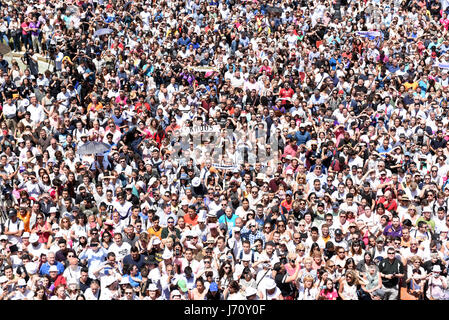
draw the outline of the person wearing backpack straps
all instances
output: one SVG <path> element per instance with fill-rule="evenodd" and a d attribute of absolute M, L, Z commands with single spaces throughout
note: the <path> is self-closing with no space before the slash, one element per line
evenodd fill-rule
<path fill-rule="evenodd" d="M 12 244 L 16 244 L 20 242 L 20 238 L 22 235 L 24 231 L 24 224 L 22 220 L 18 219 L 17 214 L 17 210 L 13 208 L 12 208 L 8 210 L 8 218 L 4 226 L 4 234 L 8 236 L 8 241 L 12 243 Z"/>

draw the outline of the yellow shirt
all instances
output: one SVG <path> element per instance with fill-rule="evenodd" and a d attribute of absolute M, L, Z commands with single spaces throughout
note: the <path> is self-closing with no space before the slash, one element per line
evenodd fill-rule
<path fill-rule="evenodd" d="M 159 226 L 159 230 L 157 231 L 153 228 L 155 227 L 150 227 L 147 231 L 149 235 L 150 240 L 152 238 L 150 237 L 157 236 L 161 241 L 162 239 L 161 237 L 162 227 Z"/>

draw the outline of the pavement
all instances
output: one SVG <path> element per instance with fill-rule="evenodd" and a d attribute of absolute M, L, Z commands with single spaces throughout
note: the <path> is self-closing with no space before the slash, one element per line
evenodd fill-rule
<path fill-rule="evenodd" d="M 27 67 L 22 61 L 21 58 L 24 55 L 25 51 L 21 51 L 23 52 L 11 52 L 7 54 L 4 55 L 4 59 L 11 63 L 11 60 L 14 59 L 18 62 L 20 69 L 20 70 L 24 71 Z M 38 58 L 39 72 L 42 73 L 46 71 L 49 67 L 51 68 L 45 56 L 43 56 L 39 54 L 37 54 Z"/>

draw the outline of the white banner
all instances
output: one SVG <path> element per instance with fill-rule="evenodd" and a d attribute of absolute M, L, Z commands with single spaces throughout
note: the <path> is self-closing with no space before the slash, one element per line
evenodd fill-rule
<path fill-rule="evenodd" d="M 440 63 L 433 65 L 436 66 L 442 69 L 449 69 L 449 63 Z"/>
<path fill-rule="evenodd" d="M 219 69 L 217 67 L 203 66 L 189 66 L 188 68 L 197 72 L 219 72 Z"/>
<path fill-rule="evenodd" d="M 217 169 L 222 170 L 233 170 L 238 169 L 237 165 L 235 164 L 231 164 L 229 165 L 223 164 L 214 163 L 211 165 Z"/>
<path fill-rule="evenodd" d="M 182 129 L 183 134 L 194 134 L 213 133 L 219 133 L 220 131 L 220 127 L 219 125 L 213 126 L 208 125 L 204 125 L 202 126 L 198 126 L 186 127 Z"/>
<path fill-rule="evenodd" d="M 381 36 L 381 32 L 379 31 L 357 31 L 355 32 L 358 36 L 367 37 L 379 37 Z"/>

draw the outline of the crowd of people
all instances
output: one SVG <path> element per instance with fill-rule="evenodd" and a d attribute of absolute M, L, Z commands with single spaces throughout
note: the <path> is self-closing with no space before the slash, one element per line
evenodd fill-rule
<path fill-rule="evenodd" d="M 444 300 L 448 298 L 449 222 L 448 209 L 449 135 L 448 118 L 449 20 L 448 0 L 316 0 L 209 0 L 54 0 L 0 0 L 0 68 L 0 186 L 2 219 L 0 241 L 0 300 Z M 50 63 L 44 68 L 38 61 L 44 59 Z M 25 69 L 15 57 L 19 54 Z"/>

